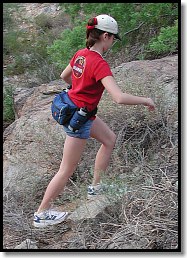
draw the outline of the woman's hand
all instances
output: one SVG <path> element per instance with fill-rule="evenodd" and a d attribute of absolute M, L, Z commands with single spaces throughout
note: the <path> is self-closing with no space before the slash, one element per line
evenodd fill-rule
<path fill-rule="evenodd" d="M 150 98 L 145 98 L 145 102 L 144 105 L 147 106 L 148 106 L 149 111 L 154 111 L 155 109 L 155 105 L 152 99 Z"/>

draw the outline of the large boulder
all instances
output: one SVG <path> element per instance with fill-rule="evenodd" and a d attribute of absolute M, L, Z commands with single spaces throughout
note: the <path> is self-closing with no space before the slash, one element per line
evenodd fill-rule
<path fill-rule="evenodd" d="M 31 199 L 36 198 L 41 185 L 47 185 L 53 173 L 57 171 L 62 157 L 65 134 L 62 127 L 55 122 L 51 116 L 50 107 L 54 94 L 60 91 L 67 86 L 60 81 L 56 81 L 28 90 L 19 88 L 15 94 L 15 107 L 17 118 L 4 132 L 4 148 L 3 152 L 4 170 L 4 195 L 6 196 L 10 191 L 15 193 L 17 200 L 21 200 L 29 204 Z M 158 111 L 164 110 L 171 113 L 174 118 L 173 122 L 177 122 L 177 105 L 178 73 L 178 56 L 172 56 L 156 60 L 150 61 L 135 61 L 121 64 L 113 70 L 113 74 L 122 90 L 137 95 L 145 95 L 153 98 L 157 106 L 157 111 L 152 113 L 152 117 L 148 114 L 148 119 L 157 119 Z M 128 107 L 115 105 L 112 100 L 108 100 L 108 94 L 104 93 L 103 99 L 100 104 L 99 113 L 105 119 L 106 114 L 110 115 L 112 112 L 112 128 L 115 122 L 119 128 L 123 116 L 127 123 L 133 116 L 133 109 L 131 109 L 131 116 L 129 116 Z"/>
<path fill-rule="evenodd" d="M 65 139 L 65 134 L 62 127 L 55 122 L 51 115 L 50 109 L 51 103 L 54 97 L 55 93 L 59 92 L 67 86 L 60 81 L 55 81 L 48 84 L 44 84 L 39 87 L 31 89 L 16 89 L 14 101 L 17 119 L 8 127 L 4 130 L 4 148 L 3 152 L 4 170 L 4 188 L 5 192 L 10 191 L 14 191 L 19 197 L 25 201 L 29 201 L 29 198 L 32 198 L 32 192 L 36 190 L 36 185 L 39 185 L 45 174 L 51 175 L 49 174 L 59 166 L 60 160 L 62 156 L 64 139 Z"/>

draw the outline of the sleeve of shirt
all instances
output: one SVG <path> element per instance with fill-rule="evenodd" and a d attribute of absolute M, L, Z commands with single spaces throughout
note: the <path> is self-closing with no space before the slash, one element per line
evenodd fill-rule
<path fill-rule="evenodd" d="M 93 73 L 96 80 L 96 82 L 97 82 L 102 79 L 108 76 L 113 76 L 113 75 L 110 68 L 108 64 L 105 60 L 100 60 L 99 63 L 98 61 L 94 67 L 94 69 Z"/>

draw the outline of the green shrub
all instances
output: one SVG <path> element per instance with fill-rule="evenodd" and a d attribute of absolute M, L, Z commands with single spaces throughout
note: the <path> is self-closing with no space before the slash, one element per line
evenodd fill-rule
<path fill-rule="evenodd" d="M 7 66 L 6 73 L 5 71 L 6 76 L 16 75 L 23 74 L 26 70 L 26 65 L 24 61 L 23 62 L 23 57 L 21 55 L 17 55 L 19 56 L 16 56 L 14 62 L 8 65 Z"/>
<path fill-rule="evenodd" d="M 13 91 L 11 86 L 4 88 L 3 91 L 3 121 L 10 122 L 14 120 L 14 116 L 13 101 L 13 96 L 12 98 Z"/>
<path fill-rule="evenodd" d="M 14 9 L 14 11 L 19 9 L 19 7 L 17 3 L 3 3 L 3 26 L 4 30 L 9 29 L 15 27 L 15 21 L 12 16 L 12 12 Z"/>
<path fill-rule="evenodd" d="M 19 31 L 12 31 L 12 30 L 7 33 L 3 35 L 3 48 L 4 54 L 8 54 L 15 55 L 23 51 L 25 47 L 25 42 L 19 40 L 22 38 L 23 40 L 25 37 L 25 35 Z"/>
<path fill-rule="evenodd" d="M 15 54 L 21 50 L 20 42 L 18 42 L 19 34 L 21 34 L 17 31 L 17 25 L 15 20 L 12 15 L 12 12 L 19 9 L 19 7 L 17 4 L 9 3 L 3 3 L 3 59 L 7 60 L 6 59 L 6 57 L 9 55 Z"/>
<path fill-rule="evenodd" d="M 50 64 L 49 58 L 47 52 L 47 46 L 52 43 L 52 38 L 48 34 L 44 34 L 34 35 L 31 38 L 28 33 L 24 33 L 20 31 L 10 31 L 5 34 L 3 42 L 4 54 L 4 59 L 5 63 L 10 54 L 13 58 L 13 62 L 7 62 L 7 68 L 5 72 L 5 76 L 22 74 L 27 71 L 32 71 L 40 68 L 44 65 Z"/>
<path fill-rule="evenodd" d="M 59 5 L 63 8 L 65 8 L 65 12 L 69 14 L 73 23 L 75 21 L 77 20 L 74 18 L 76 18 L 78 13 L 81 9 L 81 4 L 69 3 L 60 3 Z"/>
<path fill-rule="evenodd" d="M 77 26 L 78 20 L 84 18 L 85 23 L 89 18 L 103 13 L 108 14 L 115 18 L 118 21 L 119 29 L 122 39 L 123 44 L 129 43 L 136 38 L 139 40 L 139 30 L 135 31 L 137 33 L 129 33 L 127 37 L 122 37 L 126 32 L 130 31 L 139 26 L 143 21 L 145 30 L 142 34 L 142 38 L 145 38 L 145 31 L 147 35 L 149 35 L 148 31 L 149 32 L 156 28 L 164 27 L 172 24 L 175 19 L 177 19 L 178 13 L 178 7 L 176 3 L 88 3 L 74 4 L 61 4 L 61 6 L 65 8 L 66 12 L 70 15 L 74 22 L 74 25 Z M 79 14 L 81 13 L 85 16 Z M 149 40 L 149 38 L 146 39 Z"/>
<path fill-rule="evenodd" d="M 53 26 L 53 22 L 51 18 L 52 17 L 46 14 L 43 13 L 35 17 L 35 24 L 44 31 L 46 31 L 52 28 Z"/>
<path fill-rule="evenodd" d="M 121 51 L 126 52 L 134 47 L 139 50 L 136 55 L 133 55 L 133 59 L 147 59 L 146 51 L 153 53 L 160 53 L 160 55 L 169 53 L 177 49 L 177 25 L 173 26 L 174 22 L 177 18 L 178 14 L 178 5 L 175 3 L 82 3 L 78 4 L 70 3 L 60 3 L 62 12 L 54 19 L 46 14 L 41 14 L 36 17 L 35 22 L 39 30 L 36 31 L 32 34 L 14 29 L 12 25 L 3 35 L 3 56 L 5 64 L 8 65 L 7 71 L 10 75 L 23 73 L 27 70 L 32 70 L 37 69 L 42 66 L 47 68 L 48 64 L 54 72 L 55 67 L 61 71 L 68 64 L 70 59 L 77 50 L 85 47 L 85 36 L 86 24 L 89 18 L 99 14 L 104 13 L 111 15 L 118 21 L 119 27 L 119 32 L 122 38 L 122 42 L 118 43 L 112 48 L 112 52 Z M 10 14 L 10 9 L 3 8 L 4 24 L 10 24 L 12 21 Z M 9 65 L 8 55 L 13 56 L 15 62 Z M 30 55 L 26 61 L 24 58 L 25 54 Z M 42 71 L 42 78 L 45 74 L 45 68 Z M 147 58 L 155 58 L 153 54 Z M 73 29 L 63 29 L 68 26 Z M 71 19 L 71 24 L 69 24 L 69 16 Z M 159 36 L 155 37 L 159 32 Z M 50 68 L 46 70 L 52 70 Z"/>
<path fill-rule="evenodd" d="M 64 31 L 61 35 L 60 39 L 55 40 L 51 46 L 47 47 L 47 52 L 50 56 L 51 60 L 56 64 L 58 68 L 62 69 L 66 67 L 67 66 L 70 59 L 77 50 L 85 47 L 85 32 L 84 28 L 86 24 L 82 23 L 80 25 L 71 30 L 69 29 L 64 30 Z"/>
<path fill-rule="evenodd" d="M 85 47 L 85 27 L 89 18 L 102 13 L 110 14 L 112 16 L 118 21 L 119 31 L 122 38 L 122 42 L 116 44 L 112 49 L 113 52 L 120 51 L 129 47 L 136 46 L 140 49 L 135 58 L 142 59 L 146 58 L 146 51 L 151 39 L 154 37 L 154 39 L 151 43 L 151 48 L 159 48 L 161 54 L 169 53 L 176 47 L 177 31 L 177 25 L 170 31 L 174 22 L 177 18 L 178 12 L 178 6 L 174 3 L 147 3 L 143 4 L 125 3 L 98 3 L 64 4 L 62 3 L 61 5 L 71 17 L 75 27 L 72 30 L 68 29 L 64 31 L 58 39 L 54 41 L 52 45 L 48 47 L 48 53 L 52 61 L 56 63 L 58 67 L 62 68 L 66 66 L 73 55 L 79 48 Z M 159 41 L 159 44 L 164 43 L 164 46 L 160 46 L 155 45 L 155 36 L 161 30 Z M 164 48 L 169 39 L 170 41 L 167 48 Z M 164 41 L 167 37 L 167 42 Z"/>
<path fill-rule="evenodd" d="M 161 28 L 160 34 L 157 37 L 153 38 L 149 44 L 149 49 L 157 54 L 166 53 L 171 53 L 175 52 L 178 48 L 178 20 L 176 20 L 174 26 L 169 26 L 165 28 Z"/>

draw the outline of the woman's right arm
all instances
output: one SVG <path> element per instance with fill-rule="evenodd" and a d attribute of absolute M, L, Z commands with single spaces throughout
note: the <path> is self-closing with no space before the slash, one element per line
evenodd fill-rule
<path fill-rule="evenodd" d="M 71 78 L 72 72 L 72 68 L 70 64 L 63 70 L 63 71 L 60 76 L 61 80 L 62 79 L 69 84 L 72 84 L 72 79 Z"/>
<path fill-rule="evenodd" d="M 145 106 L 148 106 L 149 110 L 153 110 L 155 109 L 155 105 L 151 98 L 141 97 L 132 95 L 127 93 L 123 93 L 117 84 L 112 76 L 108 76 L 102 79 L 101 80 L 101 81 L 103 85 L 112 97 L 115 102 L 119 104 L 132 105 L 137 105 L 141 104 Z"/>

